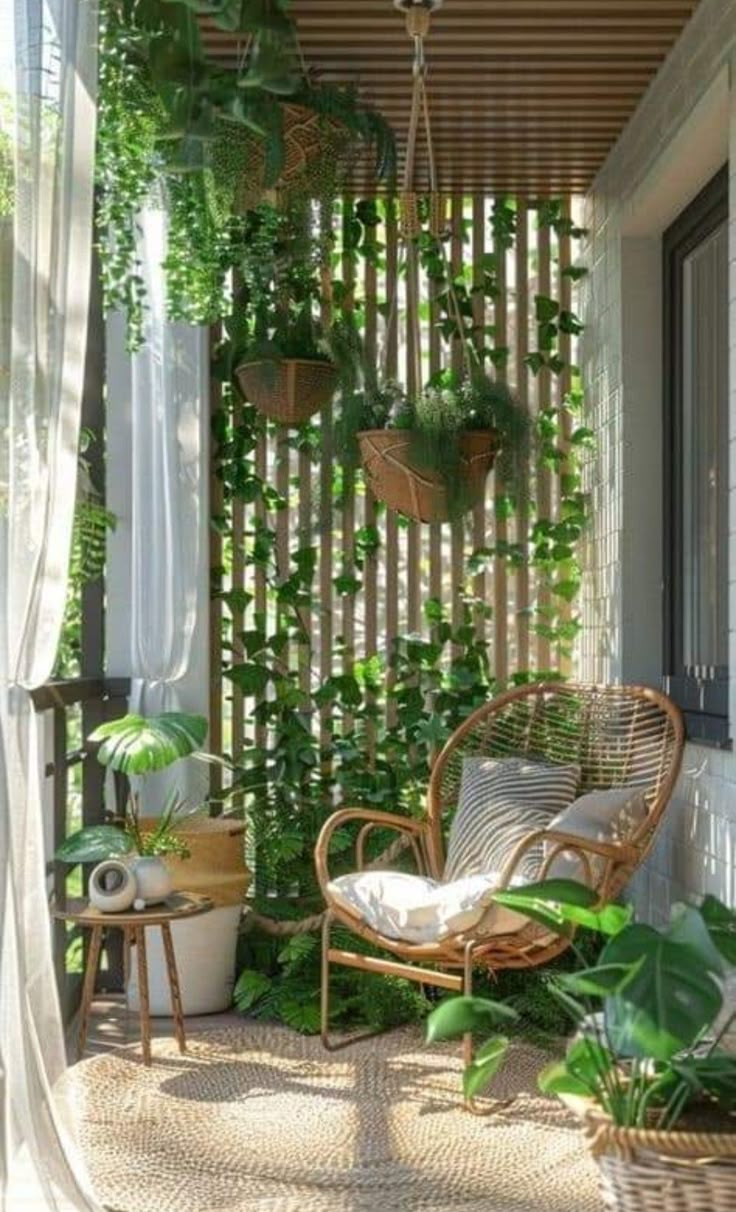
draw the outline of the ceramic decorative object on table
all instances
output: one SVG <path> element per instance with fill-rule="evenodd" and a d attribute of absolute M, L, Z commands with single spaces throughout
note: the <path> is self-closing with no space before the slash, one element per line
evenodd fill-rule
<path fill-rule="evenodd" d="M 92 870 L 89 880 L 89 897 L 91 905 L 105 913 L 118 913 L 129 909 L 138 895 L 138 885 L 136 877 L 128 862 L 113 858 L 101 862 Z"/>
<path fill-rule="evenodd" d="M 162 902 L 171 894 L 173 885 L 171 875 L 163 858 L 156 856 L 138 856 L 130 860 L 130 867 L 137 886 L 137 897 L 145 901 L 146 905 L 154 905 Z"/>

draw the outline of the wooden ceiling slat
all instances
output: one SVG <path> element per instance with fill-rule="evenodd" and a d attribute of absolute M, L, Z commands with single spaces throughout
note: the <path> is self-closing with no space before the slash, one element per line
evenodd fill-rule
<path fill-rule="evenodd" d="M 447 0 L 433 16 L 427 47 L 429 89 L 440 182 L 443 190 L 515 190 L 528 196 L 586 189 L 700 0 Z M 333 0 L 291 0 L 305 60 L 326 82 L 356 82 L 365 100 L 377 106 L 397 130 L 401 153 L 409 115 L 412 50 L 401 15 L 390 0 L 363 0 L 349 9 Z M 203 40 L 210 56 L 224 67 L 235 67 L 244 41 L 217 28 L 211 20 L 201 18 Z M 369 189 L 373 183 L 369 166 L 358 168 L 355 183 Z M 426 174 L 426 155 L 420 150 L 417 171 Z"/>

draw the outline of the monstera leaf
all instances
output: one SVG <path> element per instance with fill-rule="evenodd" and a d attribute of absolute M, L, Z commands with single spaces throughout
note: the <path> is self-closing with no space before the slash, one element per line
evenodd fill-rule
<path fill-rule="evenodd" d="M 99 862 L 112 858 L 124 857 L 135 849 L 133 840 L 128 834 L 118 827 L 110 825 L 97 825 L 83 828 L 71 835 L 60 845 L 55 854 L 56 860 L 74 865 L 87 862 Z"/>
<path fill-rule="evenodd" d="M 650 1057 L 667 1062 L 678 1052 L 694 1044 L 703 1030 L 713 1022 L 722 1005 L 722 993 L 709 954 L 690 942 L 681 942 L 644 924 L 632 924 L 608 943 L 600 958 L 601 966 L 631 966 L 631 975 L 622 988 L 605 1002 L 606 1023 L 610 1039 L 618 1056 Z"/>
<path fill-rule="evenodd" d="M 134 713 L 100 726 L 87 738 L 93 743 L 101 742 L 97 757 L 102 764 L 127 775 L 143 775 L 159 771 L 200 749 L 207 732 L 207 720 L 202 716 L 171 712 L 145 718 Z"/>

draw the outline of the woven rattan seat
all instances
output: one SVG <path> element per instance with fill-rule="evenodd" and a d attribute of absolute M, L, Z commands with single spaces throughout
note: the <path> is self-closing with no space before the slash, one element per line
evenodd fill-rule
<path fill-rule="evenodd" d="M 328 1048 L 329 966 L 333 963 L 399 976 L 469 994 L 475 965 L 495 970 L 538 966 L 560 954 L 570 942 L 533 923 L 508 935 L 452 935 L 437 943 L 413 944 L 379 934 L 330 895 L 329 846 L 334 831 L 349 822 L 358 822 L 355 871 L 362 869 L 366 837 L 375 828 L 395 829 L 411 848 L 421 873 L 440 880 L 444 868 L 446 823 L 457 804 L 464 758 L 474 755 L 497 757 L 523 755 L 560 763 L 576 762 L 581 767 L 580 793 L 623 786 L 640 787 L 646 806 L 646 815 L 623 841 L 600 842 L 546 830 L 547 853 L 540 878 L 561 850 L 578 852 L 602 900 L 618 895 L 651 848 L 679 773 L 684 745 L 684 727 L 679 709 L 664 695 L 649 688 L 630 686 L 592 686 L 568 683 L 544 683 L 512 689 L 474 712 L 449 740 L 433 764 L 424 819 L 418 820 L 362 808 L 344 808 L 333 814 L 324 825 L 316 846 L 316 870 L 328 906 L 323 931 L 322 1038 Z M 336 921 L 395 957 L 386 959 L 360 955 L 329 946 L 330 926 Z M 540 842 L 541 830 L 527 835 L 516 848 L 502 874 L 502 886 L 508 886 L 527 852 Z"/>

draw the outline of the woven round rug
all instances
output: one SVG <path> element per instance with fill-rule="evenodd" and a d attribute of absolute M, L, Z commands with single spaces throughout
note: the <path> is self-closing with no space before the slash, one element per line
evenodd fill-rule
<path fill-rule="evenodd" d="M 601 1212 L 596 1176 L 575 1121 L 559 1104 L 538 1094 L 535 1078 L 546 1054 L 521 1044 L 493 1087 L 500 1104 L 490 1116 L 476 1117 L 461 1109 L 458 1047 L 427 1047 L 416 1028 L 400 1030 L 336 1053 L 325 1053 L 319 1041 L 271 1026 L 248 1022 L 190 1037 L 184 1057 L 169 1040 L 154 1041 L 154 1064 L 146 1069 L 136 1047 L 84 1061 L 68 1072 L 79 1114 L 79 1138 L 99 1199 L 116 1212 L 416 1212 Z"/>

